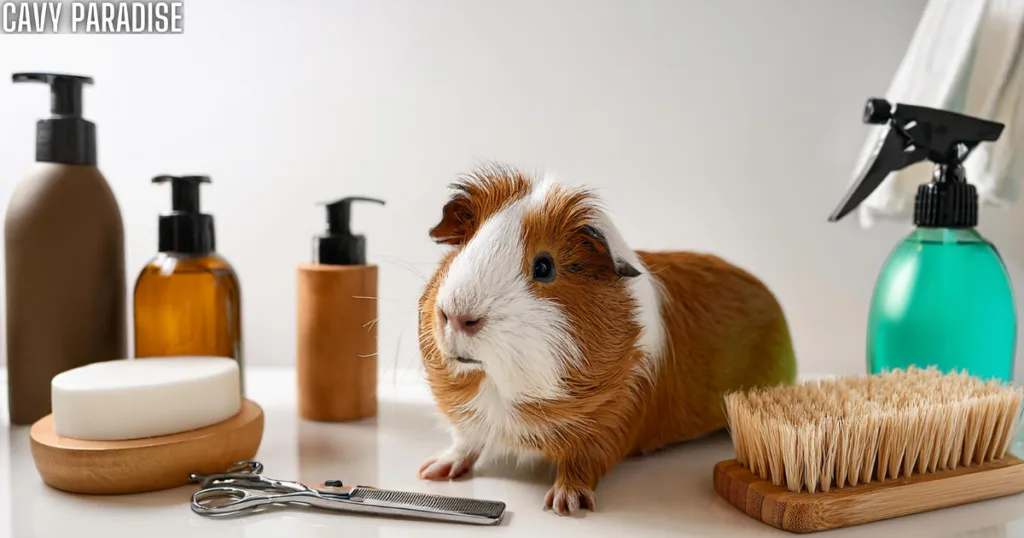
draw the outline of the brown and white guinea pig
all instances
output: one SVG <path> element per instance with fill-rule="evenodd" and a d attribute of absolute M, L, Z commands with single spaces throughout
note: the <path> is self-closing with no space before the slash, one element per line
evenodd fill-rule
<path fill-rule="evenodd" d="M 786 319 L 773 294 L 753 275 L 715 256 L 689 252 L 636 252 L 630 249 L 592 191 L 529 177 L 512 168 L 489 164 L 460 179 L 430 235 L 436 242 L 456 246 L 443 259 L 420 299 L 419 335 L 423 362 L 433 396 L 452 433 L 452 446 L 421 466 L 421 478 L 450 480 L 469 471 L 485 448 L 520 456 L 541 456 L 558 467 L 554 483 L 543 505 L 562 515 L 596 507 L 594 491 L 601 479 L 622 459 L 721 430 L 726 426 L 721 395 L 726 391 L 793 381 L 797 369 Z"/>

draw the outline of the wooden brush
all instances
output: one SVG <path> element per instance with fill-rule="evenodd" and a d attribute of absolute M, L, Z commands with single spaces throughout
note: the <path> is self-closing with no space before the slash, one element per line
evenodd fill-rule
<path fill-rule="evenodd" d="M 869 376 L 843 378 L 729 393 L 724 401 L 736 457 L 715 465 L 714 486 L 719 495 L 748 515 L 776 528 L 798 533 L 812 532 L 850 526 L 1024 492 L 1024 462 L 1008 452 L 1021 424 L 1024 388 L 982 380 L 962 372 L 942 373 L 935 369 L 910 368 Z"/>

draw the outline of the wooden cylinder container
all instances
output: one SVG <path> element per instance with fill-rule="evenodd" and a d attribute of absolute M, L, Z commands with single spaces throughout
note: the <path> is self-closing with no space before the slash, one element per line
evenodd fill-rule
<path fill-rule="evenodd" d="M 298 411 L 300 418 L 318 421 L 350 421 L 375 416 L 377 411 L 377 265 L 345 265 L 303 264 L 297 270 L 297 363 Z"/>

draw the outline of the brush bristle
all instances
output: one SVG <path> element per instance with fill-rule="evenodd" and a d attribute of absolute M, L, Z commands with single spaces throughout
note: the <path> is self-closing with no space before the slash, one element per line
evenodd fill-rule
<path fill-rule="evenodd" d="M 973 377 L 964 372 L 942 373 L 934 368 L 911 368 L 868 376 L 848 377 L 730 393 L 725 398 L 725 407 L 737 461 L 762 479 L 795 492 L 814 492 L 944 470 L 1001 459 L 1007 452 L 1021 424 L 1023 388 Z"/>

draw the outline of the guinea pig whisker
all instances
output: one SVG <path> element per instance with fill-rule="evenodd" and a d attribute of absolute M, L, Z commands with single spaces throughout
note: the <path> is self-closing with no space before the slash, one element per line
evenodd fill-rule
<path fill-rule="evenodd" d="M 406 270 L 407 271 L 423 280 L 424 283 L 426 283 L 430 280 L 424 275 L 413 265 L 407 261 L 400 258 L 390 256 L 382 255 L 381 258 L 393 258 L 404 263 L 406 265 L 400 265 L 400 264 L 390 260 L 384 260 L 395 266 Z"/>
<path fill-rule="evenodd" d="M 349 297 L 355 299 L 370 300 L 385 301 L 395 303 L 404 304 L 408 301 L 404 300 L 396 299 L 384 297 L 364 296 L 353 295 Z"/>
<path fill-rule="evenodd" d="M 404 375 L 400 380 L 398 376 L 400 368 L 398 367 L 400 360 L 402 346 L 401 345 L 405 331 L 405 327 L 403 327 L 398 334 L 395 345 L 393 359 L 391 366 L 392 372 L 392 383 L 395 385 L 405 381 Z M 408 368 L 404 368 L 402 373 L 407 373 Z"/>
<path fill-rule="evenodd" d="M 376 323 L 380 321 L 381 317 L 379 317 L 363 325 L 363 327 L 367 328 L 368 330 L 372 328 Z M 406 309 L 389 313 L 392 315 L 404 314 L 408 313 L 410 309 Z M 422 314 L 422 309 L 416 307 L 415 312 L 418 316 Z"/>
<path fill-rule="evenodd" d="M 401 380 L 397 379 L 399 369 L 398 366 L 401 347 L 401 341 L 405 330 L 403 326 L 403 329 L 399 333 L 396 344 L 394 357 L 393 364 L 393 369 L 394 373 L 393 378 L 393 383 L 397 386 L 401 382 L 405 381 L 404 374 Z"/>

